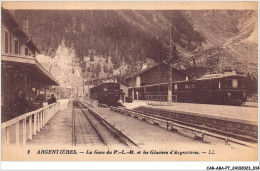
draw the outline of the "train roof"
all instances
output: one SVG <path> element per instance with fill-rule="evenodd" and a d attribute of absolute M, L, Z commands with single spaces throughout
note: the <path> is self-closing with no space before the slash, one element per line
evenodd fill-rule
<path fill-rule="evenodd" d="M 99 85 L 112 84 L 118 84 L 120 83 L 112 82 L 104 82 L 106 83 L 102 83 L 98 84 L 99 87 Z"/>
<path fill-rule="evenodd" d="M 231 74 L 233 73 L 229 74 L 231 73 L 226 73 L 222 74 L 216 74 L 206 75 L 201 78 L 197 79 L 198 80 L 204 80 L 215 79 L 226 78 L 233 77 L 237 77 L 246 78 L 246 76 L 238 74 L 233 74 L 235 73 Z"/>
<path fill-rule="evenodd" d="M 225 74 L 214 74 L 206 75 L 198 79 L 189 80 L 179 81 L 174 82 L 174 83 L 189 82 L 205 81 L 208 80 L 220 79 L 227 78 L 246 78 L 246 76 L 238 74 L 230 73 L 232 74 L 227 73 L 229 74 L 223 73 Z"/>
<path fill-rule="evenodd" d="M 246 78 L 246 76 L 238 74 L 229 74 L 223 73 L 225 74 L 212 74 L 203 76 L 202 78 L 189 80 L 177 81 L 172 82 L 174 83 L 178 83 L 193 82 L 201 81 L 212 80 L 216 79 L 229 78 Z M 135 88 L 151 87 L 153 86 L 162 85 L 168 85 L 168 81 L 167 83 L 161 83 L 148 85 L 136 87 Z M 128 88 L 132 88 L 134 87 L 130 87 Z"/>
<path fill-rule="evenodd" d="M 104 85 L 109 84 L 118 84 L 120 83 L 112 82 L 106 82 L 102 83 L 99 83 L 101 84 L 96 85 L 93 87 L 91 88 L 93 88 Z"/>

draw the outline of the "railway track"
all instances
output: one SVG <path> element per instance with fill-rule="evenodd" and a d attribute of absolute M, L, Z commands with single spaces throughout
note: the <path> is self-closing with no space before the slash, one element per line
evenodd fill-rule
<path fill-rule="evenodd" d="M 128 137 L 118 130 L 113 126 L 100 117 L 94 112 L 88 109 L 85 104 L 79 101 L 80 100 L 75 100 L 73 103 L 74 106 L 72 118 L 73 120 L 73 128 L 72 132 L 73 132 L 72 144 L 75 146 L 85 145 L 98 146 L 104 146 L 111 147 L 113 146 L 125 148 L 126 147 L 137 147 L 139 146 L 135 143 Z"/>
<path fill-rule="evenodd" d="M 137 118 L 141 120 L 146 121 L 149 123 L 163 127 L 174 132 L 179 132 L 179 131 L 191 133 L 194 137 L 195 139 L 202 140 L 204 139 L 204 136 L 208 136 L 224 140 L 226 143 L 230 142 L 246 146 L 252 146 L 251 142 L 252 143 L 256 143 L 257 139 L 251 137 L 240 135 L 230 133 L 211 128 L 206 127 L 201 125 L 192 124 L 187 122 L 180 121 L 172 118 L 156 114 L 149 113 L 133 110 L 122 108 L 110 107 L 111 110 Z"/>

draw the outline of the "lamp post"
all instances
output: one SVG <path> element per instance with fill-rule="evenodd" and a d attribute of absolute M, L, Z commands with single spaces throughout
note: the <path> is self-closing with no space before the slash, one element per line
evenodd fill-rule
<path fill-rule="evenodd" d="M 170 38 L 169 53 L 169 57 L 168 55 L 169 61 L 168 65 L 169 71 L 168 70 L 169 74 L 169 78 L 168 83 L 169 81 L 168 86 L 168 102 L 172 102 L 172 68 L 171 64 L 172 54 L 172 50 L 171 35 L 171 20 L 170 22 Z"/>
<path fill-rule="evenodd" d="M 168 47 L 169 48 L 169 52 L 168 59 L 165 61 L 166 65 L 168 60 L 168 78 L 169 76 L 168 85 L 168 102 L 172 102 L 172 68 L 171 64 L 172 58 L 172 42 L 171 38 L 172 40 L 171 29 L 171 20 L 170 23 L 170 30 L 169 28 L 170 34 L 169 43 L 170 43 Z M 157 22 L 157 20 L 156 16 L 153 16 L 154 23 L 155 22 Z"/>

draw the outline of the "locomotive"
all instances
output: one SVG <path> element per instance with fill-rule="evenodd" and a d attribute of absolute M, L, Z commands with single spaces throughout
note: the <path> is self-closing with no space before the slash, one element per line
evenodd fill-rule
<path fill-rule="evenodd" d="M 246 77 L 242 75 L 236 74 L 210 74 L 212 75 L 207 75 L 199 79 L 173 82 L 172 87 L 172 99 L 179 102 L 204 103 L 218 104 L 237 105 L 242 105 L 247 99 L 247 86 Z M 156 84 L 137 87 L 134 88 L 134 94 L 136 99 L 138 93 L 138 99 L 143 100 L 150 100 L 167 101 L 168 93 L 168 83 L 163 83 L 161 84 Z M 131 96 L 133 88 L 129 88 L 128 92 Z"/>
<path fill-rule="evenodd" d="M 110 82 L 108 83 L 102 83 L 91 88 L 90 91 L 90 98 L 93 99 L 98 100 L 99 103 L 102 103 L 110 105 L 115 103 L 115 102 L 119 101 L 120 97 L 120 87 L 119 83 Z"/>

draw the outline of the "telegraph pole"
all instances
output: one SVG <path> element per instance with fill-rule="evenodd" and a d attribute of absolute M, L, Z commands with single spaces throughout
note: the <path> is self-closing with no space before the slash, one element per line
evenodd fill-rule
<path fill-rule="evenodd" d="M 169 57 L 168 55 L 169 60 L 169 64 L 168 65 L 169 69 L 168 73 L 169 71 L 169 78 L 168 93 L 168 102 L 172 102 L 172 69 L 171 62 L 172 54 L 172 50 L 171 35 L 171 20 L 170 23 L 170 40 L 169 53 Z"/>
<path fill-rule="evenodd" d="M 84 96 L 84 74 L 83 76 L 83 98 Z"/>

